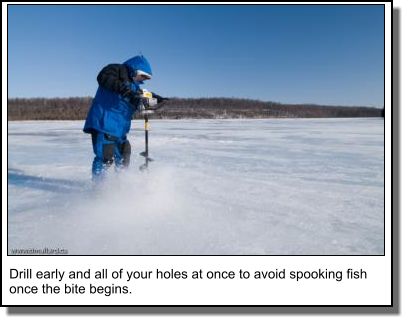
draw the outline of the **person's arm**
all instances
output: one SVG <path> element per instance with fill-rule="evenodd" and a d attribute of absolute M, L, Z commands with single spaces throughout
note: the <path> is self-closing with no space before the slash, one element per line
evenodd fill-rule
<path fill-rule="evenodd" d="M 169 99 L 170 98 L 163 97 L 153 92 L 152 93 L 152 97 L 157 99 L 157 103 L 159 104 L 165 101 L 168 101 Z"/>
<path fill-rule="evenodd" d="M 131 91 L 130 86 L 130 80 L 126 66 L 119 64 L 111 64 L 104 67 L 100 72 L 97 77 L 98 84 L 103 87 L 107 89 L 116 93 L 121 94 L 126 96 L 130 94 Z"/>
<path fill-rule="evenodd" d="M 141 99 L 140 94 L 131 90 L 130 83 L 131 81 L 128 75 L 128 71 L 125 65 L 117 64 L 111 64 L 104 67 L 98 75 L 97 78 L 98 84 L 103 87 L 116 93 L 120 94 L 126 98 L 132 105 L 137 106 L 139 105 Z"/>

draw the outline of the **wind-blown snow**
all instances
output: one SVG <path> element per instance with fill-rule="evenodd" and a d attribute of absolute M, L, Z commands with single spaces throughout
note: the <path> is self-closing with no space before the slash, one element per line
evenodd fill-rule
<path fill-rule="evenodd" d="M 81 131 L 83 122 L 42 121 L 38 122 L 8 122 L 8 248 L 65 248 L 72 254 L 151 254 L 155 255 L 212 254 L 246 255 L 317 254 L 384 254 L 384 124 L 383 119 L 279 119 L 257 120 L 151 120 L 150 154 L 156 160 L 149 164 L 149 172 L 138 171 L 144 159 L 137 154 L 144 149 L 143 123 L 135 120 L 129 138 L 132 145 L 132 162 L 129 171 L 118 173 L 112 167 L 109 177 L 102 187 L 95 188 L 91 183 L 90 168 L 93 157 L 90 137 Z"/>

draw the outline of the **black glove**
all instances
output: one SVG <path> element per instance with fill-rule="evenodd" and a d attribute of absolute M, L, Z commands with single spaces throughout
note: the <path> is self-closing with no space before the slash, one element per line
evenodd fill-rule
<path fill-rule="evenodd" d="M 166 98 L 152 92 L 152 97 L 157 99 L 157 103 L 159 104 L 165 101 L 168 101 L 169 99 L 170 98 Z"/>
<path fill-rule="evenodd" d="M 148 103 L 145 98 L 136 93 L 131 91 L 131 92 L 128 93 L 127 98 L 129 99 L 129 103 L 135 107 L 135 108 L 139 108 L 139 107 L 142 103 L 145 107 L 146 105 L 147 107 Z"/>
<path fill-rule="evenodd" d="M 131 95 L 132 91 L 129 84 L 126 82 L 125 82 L 121 84 L 119 89 L 119 93 L 124 96 L 127 97 L 129 97 Z"/>

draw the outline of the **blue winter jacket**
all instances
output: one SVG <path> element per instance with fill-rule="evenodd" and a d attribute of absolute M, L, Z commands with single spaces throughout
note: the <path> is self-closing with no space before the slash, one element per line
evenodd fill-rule
<path fill-rule="evenodd" d="M 132 116 L 137 109 L 137 106 L 132 105 L 129 101 L 132 95 L 138 95 L 139 86 L 143 82 L 134 82 L 132 78 L 137 70 L 141 70 L 146 73 L 152 75 L 152 71 L 149 63 L 145 57 L 141 56 L 136 56 L 126 61 L 124 64 L 111 64 L 104 67 L 98 75 L 97 79 L 99 86 L 87 116 L 83 131 L 87 133 L 102 132 L 118 138 L 125 138 L 130 129 Z"/>

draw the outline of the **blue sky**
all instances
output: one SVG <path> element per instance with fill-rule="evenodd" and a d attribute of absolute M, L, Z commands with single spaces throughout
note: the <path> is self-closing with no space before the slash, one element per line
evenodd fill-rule
<path fill-rule="evenodd" d="M 101 68 L 110 63 L 120 63 L 141 52 L 151 61 L 154 77 L 145 87 L 169 97 L 239 97 L 286 103 L 308 103 L 350 105 L 383 106 L 384 68 L 384 10 L 383 5 L 100 5 L 8 5 L 8 97 L 50 97 L 93 96 L 97 88 L 96 76 Z"/>

